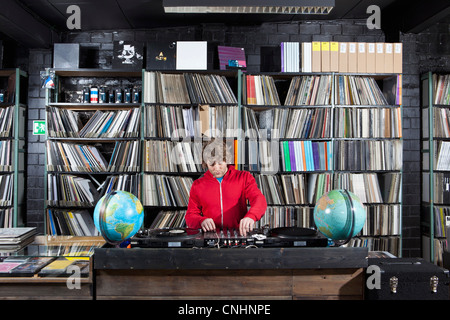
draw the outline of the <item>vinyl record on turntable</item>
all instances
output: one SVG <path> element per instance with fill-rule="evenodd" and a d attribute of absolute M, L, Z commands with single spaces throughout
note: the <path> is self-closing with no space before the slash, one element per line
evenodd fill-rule
<path fill-rule="evenodd" d="M 278 227 L 280 228 L 275 228 L 270 230 L 270 234 L 272 237 L 287 238 L 295 239 L 297 237 L 312 237 L 316 235 L 317 234 L 316 230 L 308 228 L 296 227 Z"/>

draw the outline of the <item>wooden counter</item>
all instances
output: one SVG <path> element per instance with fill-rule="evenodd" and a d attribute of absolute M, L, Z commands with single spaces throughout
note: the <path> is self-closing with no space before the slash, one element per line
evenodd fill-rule
<path fill-rule="evenodd" d="M 96 248 L 93 256 L 97 299 L 276 299 L 363 299 L 364 287 L 364 270 L 367 266 L 368 248 L 224 248 L 220 249 L 212 248 L 193 249 L 177 248 L 153 249 L 135 248 L 131 249 L 111 248 Z"/>
<path fill-rule="evenodd" d="M 37 274 L 27 277 L 0 277 L 0 300 L 94 300 L 93 262 L 90 262 L 89 277 L 74 278 L 76 277 L 41 277 Z M 102 246 L 105 242 L 102 237 L 51 236 L 36 236 L 34 242 L 11 256 L 32 256 L 69 257 L 75 259 L 79 259 L 92 261 L 89 253 L 75 253 L 71 250 L 76 247 L 80 248 L 94 246 Z M 54 252 L 61 250 L 59 255 Z M 8 256 L 4 252 L 3 256 Z"/>

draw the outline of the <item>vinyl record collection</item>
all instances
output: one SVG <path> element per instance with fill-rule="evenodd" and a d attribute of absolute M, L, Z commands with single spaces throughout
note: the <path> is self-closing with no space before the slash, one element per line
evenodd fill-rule
<path fill-rule="evenodd" d="M 151 106 L 147 105 L 145 108 L 145 120 L 144 133 L 145 137 L 171 138 L 202 137 L 202 134 L 211 137 L 236 137 L 238 132 L 238 114 L 239 110 L 237 106 L 219 106 L 201 105 L 197 107 L 188 107 L 159 105 Z"/>
<path fill-rule="evenodd" d="M 300 109 L 277 108 L 270 110 L 257 112 L 247 107 L 243 109 L 243 126 L 246 136 L 250 138 L 266 137 L 264 130 L 270 132 L 271 138 L 288 139 L 308 139 L 331 138 L 331 128 L 334 127 L 334 137 L 339 138 L 402 138 L 402 125 L 400 108 L 346 108 L 342 107 L 336 108 L 332 112 L 331 108 L 318 108 L 312 109 L 310 108 Z M 331 115 L 334 112 L 333 122 Z M 264 118 L 264 123 L 260 120 Z"/>
<path fill-rule="evenodd" d="M 437 105 L 450 105 L 450 75 L 443 75 L 433 74 L 434 92 L 434 104 Z"/>
<path fill-rule="evenodd" d="M 448 236 L 447 232 L 446 227 L 447 220 L 450 215 L 450 207 L 448 206 L 443 206 L 437 205 L 433 207 L 434 219 L 435 228 L 434 229 L 434 233 L 435 237 L 437 237 L 444 238 Z"/>
<path fill-rule="evenodd" d="M 189 177 L 176 176 L 156 175 L 144 174 L 143 183 L 144 190 L 142 202 L 143 206 L 182 207 L 186 207 L 188 203 L 190 190 L 193 182 L 193 178 Z"/>
<path fill-rule="evenodd" d="M 278 175 L 265 175 L 255 174 L 255 179 L 261 191 L 265 196 L 268 204 L 284 205 L 297 204 L 307 204 L 308 202 L 306 191 L 306 174 Z"/>
<path fill-rule="evenodd" d="M 52 171 L 83 172 L 113 172 L 117 171 L 132 172 L 139 171 L 140 165 L 140 142 L 136 140 L 132 141 L 116 141 L 109 163 L 97 147 L 85 144 L 68 143 L 52 141 L 46 141 L 48 153 L 47 154 L 47 170 Z"/>
<path fill-rule="evenodd" d="M 401 239 L 397 236 L 391 236 L 377 237 L 372 236 L 368 237 L 354 237 L 344 246 L 351 247 L 365 247 L 369 248 L 373 251 L 385 251 L 390 253 L 396 256 L 400 256 L 400 243 Z"/>
<path fill-rule="evenodd" d="M 48 209 L 47 215 L 48 223 L 49 230 L 47 230 L 47 234 L 52 235 L 62 235 L 85 236 L 96 236 L 100 235 L 94 224 L 92 216 L 87 210 L 70 210 Z"/>
<path fill-rule="evenodd" d="M 436 158 L 435 170 L 449 171 L 450 169 L 450 141 L 441 141 L 437 142 L 436 155 L 437 153 L 435 160 Z"/>
<path fill-rule="evenodd" d="M 126 191 L 135 195 L 136 196 L 140 195 L 141 185 L 141 179 L 140 174 L 120 174 L 116 175 L 109 175 L 103 183 L 98 187 L 100 196 L 101 197 L 105 195 L 113 190 L 119 190 Z"/>
<path fill-rule="evenodd" d="M 105 111 L 99 110 L 95 111 L 88 121 L 83 126 L 80 113 L 76 111 L 54 107 L 47 108 L 47 123 L 49 135 L 51 137 L 95 138 L 107 138 L 138 137 L 140 128 L 140 112 L 139 108 L 124 110 Z"/>
<path fill-rule="evenodd" d="M 429 71 L 421 74 L 421 105 L 421 160 L 421 224 L 422 252 L 424 257 L 442 267 L 444 263 L 445 256 L 444 251 L 448 249 L 448 240 L 449 236 L 447 230 L 450 221 L 448 217 L 449 213 L 450 199 L 450 124 L 449 120 L 450 114 L 450 74 L 439 74 Z"/>
<path fill-rule="evenodd" d="M 367 216 L 365 224 L 361 232 L 361 236 L 381 236 L 400 235 L 401 232 L 400 227 L 400 220 L 401 222 L 400 213 L 401 213 L 399 205 L 384 205 L 370 206 L 366 206 Z"/>
<path fill-rule="evenodd" d="M 433 133 L 434 137 L 439 138 L 450 138 L 450 109 L 446 108 L 433 108 L 433 117 L 434 115 L 433 124 L 434 124 L 433 129 Z"/>
<path fill-rule="evenodd" d="M 383 199 L 381 192 L 379 181 L 379 176 L 374 173 L 335 173 L 333 177 L 333 184 L 331 189 L 345 189 L 350 191 L 357 195 L 363 203 L 380 203 L 387 202 L 387 199 Z"/>
<path fill-rule="evenodd" d="M 150 226 L 150 229 L 177 228 L 186 228 L 185 216 L 186 210 L 174 210 L 172 211 L 161 211 L 158 213 Z"/>
<path fill-rule="evenodd" d="M 312 75 L 310 76 L 297 76 L 292 78 L 289 89 L 285 100 L 284 105 L 288 106 L 311 105 L 328 105 L 332 103 L 332 75 Z"/>
<path fill-rule="evenodd" d="M 332 158 L 331 143 L 327 142 L 316 142 L 309 140 L 303 141 L 284 141 L 280 142 L 282 170 L 287 172 L 292 171 L 319 171 L 330 170 L 332 167 Z"/>
<path fill-rule="evenodd" d="M 307 174 L 287 174 L 277 175 L 255 174 L 255 179 L 260 189 L 265 196 L 266 200 L 269 205 L 288 205 L 303 204 L 314 205 L 323 194 L 333 189 L 346 189 L 356 194 L 363 203 L 372 204 L 383 203 L 394 204 L 400 202 L 401 188 L 400 177 L 399 173 L 311 173 Z"/>
<path fill-rule="evenodd" d="M 313 207 L 298 206 L 294 206 L 290 205 L 288 206 L 268 206 L 265 215 L 254 225 L 258 228 L 261 228 L 265 226 L 270 226 L 271 228 L 286 227 L 294 227 L 315 228 L 313 216 Z"/>
<path fill-rule="evenodd" d="M 66 143 L 47 140 L 47 169 L 50 171 L 63 171 L 86 172 L 102 172 L 107 171 L 108 164 L 103 156 L 95 146 L 70 143 Z"/>
<path fill-rule="evenodd" d="M 13 197 L 13 192 L 14 178 L 12 174 L 6 174 L 4 175 L 0 175 L 0 206 L 11 206 Z"/>
<path fill-rule="evenodd" d="M 0 137 L 10 137 L 11 135 L 11 130 L 13 123 L 14 107 L 8 107 L 4 108 L 0 108 Z"/>
<path fill-rule="evenodd" d="M 245 91 L 246 89 L 246 102 L 243 102 L 249 105 L 281 105 L 280 100 L 275 84 L 273 77 L 264 75 L 246 75 L 244 80 L 246 84 Z"/>
<path fill-rule="evenodd" d="M 12 145 L 12 141 L 10 140 L 0 140 L 0 172 L 5 171 L 11 171 L 12 169 L 12 149 L 11 151 Z"/>
<path fill-rule="evenodd" d="M 335 78 L 335 105 L 388 105 L 388 102 L 377 84 L 372 77 L 337 75 Z"/>
<path fill-rule="evenodd" d="M 336 124 L 334 127 L 334 136 L 344 138 L 402 138 L 402 129 L 401 112 L 400 108 L 345 108 L 336 108 L 334 111 L 334 123 Z"/>
<path fill-rule="evenodd" d="M 144 142 L 145 144 L 145 152 L 146 156 L 144 164 L 144 171 L 149 172 L 202 172 L 204 171 L 201 166 L 202 161 L 201 160 L 202 144 L 193 142 L 178 142 L 154 140 L 148 140 Z"/>
<path fill-rule="evenodd" d="M 5 209 L 0 209 L 0 228 L 5 228 L 12 227 L 13 218 L 12 220 L 13 214 L 13 208 L 9 208 Z"/>
<path fill-rule="evenodd" d="M 402 157 L 402 142 L 399 140 L 352 140 L 348 141 L 344 140 L 339 140 L 334 142 L 334 166 L 335 170 L 357 170 L 361 171 L 370 170 L 400 170 L 403 162 Z"/>
<path fill-rule="evenodd" d="M 443 257 L 444 251 L 448 251 L 449 247 L 446 239 L 444 238 L 434 238 L 432 244 L 434 248 L 434 260 L 438 266 L 443 266 Z M 430 247 L 430 238 L 426 236 L 423 236 L 423 238 L 422 245 L 425 246 Z M 428 254 L 430 252 L 425 251 L 426 253 L 424 254 Z"/>
<path fill-rule="evenodd" d="M 141 158 L 141 154 L 140 141 L 135 140 L 131 141 L 121 142 L 116 142 L 107 170 L 111 172 L 137 172 L 140 170 Z"/>
<path fill-rule="evenodd" d="M 235 165 L 238 170 L 243 170 L 267 172 L 272 172 L 270 173 L 278 172 L 280 169 L 279 157 L 280 153 L 279 148 L 279 144 L 274 140 L 270 141 L 266 140 L 249 140 L 242 141 L 237 139 L 234 148 L 234 155 Z"/>
<path fill-rule="evenodd" d="M 331 108 L 299 109 L 277 108 L 271 110 L 256 112 L 252 108 L 243 107 L 243 123 L 244 133 L 250 138 L 256 138 L 268 136 L 269 132 L 271 138 L 290 139 L 305 139 L 330 138 L 331 126 Z M 262 119 L 266 120 L 263 125 Z"/>
<path fill-rule="evenodd" d="M 145 72 L 144 79 L 145 86 L 144 89 L 144 103 L 151 103 L 180 104 L 237 104 L 237 100 L 228 82 L 224 76 L 210 74 L 184 73 L 174 74 L 158 72 Z"/>
<path fill-rule="evenodd" d="M 430 173 L 428 172 L 422 172 L 423 177 L 422 179 L 423 185 L 422 200 L 426 202 L 432 201 L 437 204 L 446 204 L 450 203 L 450 172 L 434 172 L 434 184 L 433 186 L 434 192 L 431 199 L 429 199 L 430 193 L 430 187 L 427 181 L 429 181 L 429 177 Z"/>
<path fill-rule="evenodd" d="M 336 105 L 369 105 L 373 106 L 388 105 L 388 102 L 373 77 L 345 75 L 336 75 L 333 80 L 332 75 L 307 75 L 305 76 L 297 76 L 292 78 L 289 89 L 284 104 L 286 106 L 317 105 L 329 105 L 333 103 Z M 334 85 L 334 97 L 332 88 Z"/>
<path fill-rule="evenodd" d="M 49 174 L 47 178 L 48 179 L 47 186 L 48 187 L 47 194 L 47 203 L 49 206 L 70 207 L 94 207 L 99 198 L 99 194 L 97 190 L 94 186 L 91 180 L 85 177 L 66 174 Z"/>
<path fill-rule="evenodd" d="M 392 84 L 385 79 L 369 76 L 325 74 L 316 75 L 260 74 L 238 73 L 239 79 L 229 71 L 215 74 L 169 71 L 145 71 L 142 76 L 143 96 L 141 109 L 134 105 L 119 105 L 109 110 L 97 103 L 91 110 L 57 104 L 48 106 L 47 113 L 50 137 L 47 141 L 48 201 L 50 215 L 57 211 L 61 221 L 68 221 L 68 212 L 75 207 L 87 208 L 90 215 L 96 199 L 111 190 L 125 190 L 137 195 L 144 206 L 153 228 L 183 227 L 185 210 L 193 181 L 205 171 L 201 166 L 201 153 L 202 143 L 194 138 L 224 137 L 228 143 L 232 158 L 228 162 L 240 170 L 250 170 L 270 205 L 260 225 L 313 227 L 311 216 L 314 205 L 325 192 L 338 188 L 351 190 L 361 199 L 371 217 L 363 233 L 364 236 L 398 236 L 399 222 L 396 217 L 401 210 L 402 124 L 400 107 L 391 101 L 388 91 L 399 92 L 399 78 L 394 75 Z M 73 225 L 65 227 L 64 233 L 83 230 Z M 84 140 L 91 138 L 105 138 L 104 142 Z M 242 85 L 234 93 L 234 81 Z M 235 93 L 242 95 L 239 106 Z"/>

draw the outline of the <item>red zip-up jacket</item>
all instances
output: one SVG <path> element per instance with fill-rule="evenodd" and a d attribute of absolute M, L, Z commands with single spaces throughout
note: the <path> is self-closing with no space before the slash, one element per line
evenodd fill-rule
<path fill-rule="evenodd" d="M 189 228 L 201 229 L 201 222 L 207 218 L 212 218 L 217 228 L 224 228 L 239 229 L 240 220 L 245 217 L 251 218 L 257 222 L 264 215 L 267 205 L 266 199 L 259 189 L 254 178 L 249 172 L 245 171 L 236 170 L 233 165 L 228 165 L 228 169 L 221 182 L 220 182 L 208 171 L 201 177 L 193 182 L 190 192 L 190 196 L 187 211 L 185 217 L 186 223 Z M 251 208 L 247 211 L 247 198 Z"/>

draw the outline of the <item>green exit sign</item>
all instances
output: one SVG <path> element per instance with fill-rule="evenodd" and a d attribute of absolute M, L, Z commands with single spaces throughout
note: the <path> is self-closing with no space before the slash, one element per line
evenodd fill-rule
<path fill-rule="evenodd" d="M 33 135 L 45 135 L 46 133 L 46 125 L 45 120 L 34 120 L 33 123 Z"/>

